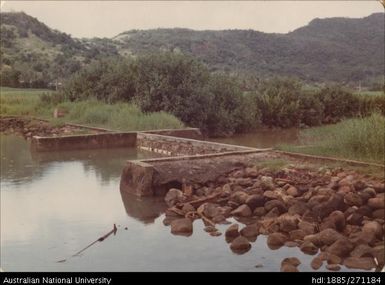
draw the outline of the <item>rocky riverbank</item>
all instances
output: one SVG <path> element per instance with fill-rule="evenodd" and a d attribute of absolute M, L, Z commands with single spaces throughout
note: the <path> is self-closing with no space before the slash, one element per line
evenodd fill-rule
<path fill-rule="evenodd" d="M 78 134 L 93 133 L 97 133 L 97 131 L 90 130 L 86 130 L 81 128 L 67 125 L 58 126 L 54 126 L 48 122 L 36 119 L 21 117 L 0 117 L 0 132 L 7 134 L 15 133 L 23 135 L 26 138 L 30 138 L 34 136 L 54 136 L 65 135 Z"/>
<path fill-rule="evenodd" d="M 230 225 L 224 235 L 230 249 L 237 254 L 242 254 L 250 250 L 258 235 L 266 235 L 268 248 L 274 250 L 283 246 L 298 247 L 304 254 L 315 255 L 310 266 L 317 271 L 325 263 L 327 269 L 333 271 L 340 270 L 341 265 L 354 269 L 372 270 L 384 268 L 384 182 L 343 169 L 307 169 L 294 166 L 276 170 L 249 165 L 240 168 L 205 185 L 189 185 L 185 183 L 181 189 L 170 189 L 164 199 L 169 207 L 165 214 L 164 224 L 171 227 L 171 233 L 188 236 L 192 234 L 194 220 L 202 219 L 206 226 L 205 231 L 212 236 L 220 236 L 224 233 L 217 230 L 216 225 L 230 223 L 227 219 L 232 218 L 238 222 Z M 301 262 L 297 258 L 289 257 L 282 260 L 281 271 L 298 271 L 298 266 Z"/>

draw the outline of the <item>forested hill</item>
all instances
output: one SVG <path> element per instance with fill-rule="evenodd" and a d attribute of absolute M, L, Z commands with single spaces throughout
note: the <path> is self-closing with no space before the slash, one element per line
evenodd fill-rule
<path fill-rule="evenodd" d="M 112 38 L 75 39 L 65 34 L 51 29 L 36 19 L 23 13 L 1 13 L 1 73 L 8 76 L 17 70 L 19 78 L 24 81 L 40 79 L 44 81 L 65 77 L 92 61 L 99 58 L 116 55 L 127 56 L 164 50 L 170 50 L 192 55 L 203 61 L 213 70 L 224 70 L 230 72 L 265 77 L 273 75 L 288 75 L 315 82 L 336 81 L 344 83 L 361 81 L 364 83 L 382 76 L 384 68 L 384 13 L 377 13 L 360 19 L 342 18 L 314 19 L 308 25 L 286 34 L 271 34 L 248 30 L 198 31 L 177 28 L 173 29 L 135 30 L 124 32 Z"/>

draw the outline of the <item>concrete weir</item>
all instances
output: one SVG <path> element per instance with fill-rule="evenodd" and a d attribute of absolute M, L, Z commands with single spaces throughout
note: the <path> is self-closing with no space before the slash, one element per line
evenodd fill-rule
<path fill-rule="evenodd" d="M 165 157 L 153 159 L 127 161 L 122 171 L 120 187 L 121 191 L 141 196 L 164 195 L 169 188 L 175 187 L 180 188 L 183 183 L 192 184 L 198 184 L 216 180 L 221 176 L 241 166 L 251 160 L 265 159 L 267 155 L 266 150 L 204 141 L 200 130 L 195 128 L 172 130 L 160 130 L 137 132 L 117 132 L 107 131 L 96 134 L 63 136 L 55 137 L 43 137 L 33 136 L 31 144 L 32 151 L 43 152 L 64 150 L 110 148 L 115 147 L 136 147 L 142 150 L 163 154 Z"/>
<path fill-rule="evenodd" d="M 127 161 L 122 173 L 120 185 L 121 191 L 141 196 L 164 195 L 171 188 L 181 188 L 183 184 L 201 184 L 212 181 L 252 160 L 256 160 L 266 158 L 266 154 L 260 154 L 269 149 L 260 149 L 217 143 L 181 137 L 181 133 L 176 130 L 172 133 L 180 136 L 174 136 L 159 134 L 139 132 L 137 136 L 137 147 L 141 149 L 167 155 L 167 157 L 152 159 Z M 195 135 L 200 130 L 194 129 L 190 129 L 190 131 L 183 130 L 183 135 L 190 137 Z"/>

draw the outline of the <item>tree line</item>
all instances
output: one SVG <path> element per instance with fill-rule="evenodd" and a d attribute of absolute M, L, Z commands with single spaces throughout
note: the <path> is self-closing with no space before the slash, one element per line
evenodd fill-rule
<path fill-rule="evenodd" d="M 68 100 L 73 101 L 94 98 L 108 103 L 125 102 L 135 103 L 144 112 L 164 111 L 173 114 L 188 126 L 201 128 L 202 131 L 211 136 L 223 136 L 250 131 L 261 126 L 289 128 L 293 127 L 314 126 L 326 123 L 334 123 L 344 118 L 358 116 L 365 116 L 377 110 L 384 112 L 385 108 L 385 96 L 359 96 L 339 86 L 327 86 L 321 89 L 312 91 L 305 91 L 301 82 L 295 79 L 278 77 L 259 81 L 254 91 L 244 92 L 241 87 L 242 82 L 237 78 L 224 73 L 211 73 L 208 67 L 192 57 L 173 52 L 165 52 L 128 59 L 116 58 L 103 59 L 82 69 L 65 82 L 63 89 L 55 96 L 62 100 Z"/>

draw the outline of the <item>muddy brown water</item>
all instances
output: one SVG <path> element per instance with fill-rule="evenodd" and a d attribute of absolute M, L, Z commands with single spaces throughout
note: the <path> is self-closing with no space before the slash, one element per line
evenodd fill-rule
<path fill-rule="evenodd" d="M 250 251 L 242 255 L 232 253 L 223 235 L 218 237 L 211 237 L 203 229 L 203 224 L 201 220 L 194 221 L 194 233 L 189 237 L 177 236 L 170 234 L 170 228 L 163 225 L 165 205 L 162 198 L 138 198 L 128 195 L 121 195 L 119 188 L 121 170 L 125 160 L 152 157 L 156 154 L 139 152 L 135 149 L 120 149 L 59 152 L 38 154 L 30 152 L 28 143 L 19 136 L 0 136 L 1 148 L 1 268 L 6 271 L 253 271 L 279 271 L 282 258 L 296 256 L 303 263 L 297 268 L 301 271 L 311 271 L 310 263 L 313 257 L 302 253 L 298 248 L 283 247 L 277 250 L 270 250 L 266 244 L 266 237 L 260 235 Z M 102 242 L 98 242 L 77 256 L 71 256 L 113 229 L 113 224 L 117 225 L 116 235 L 111 235 Z M 228 226 L 220 224 L 219 229 L 223 234 Z M 264 266 L 256 268 L 257 263 Z"/>

